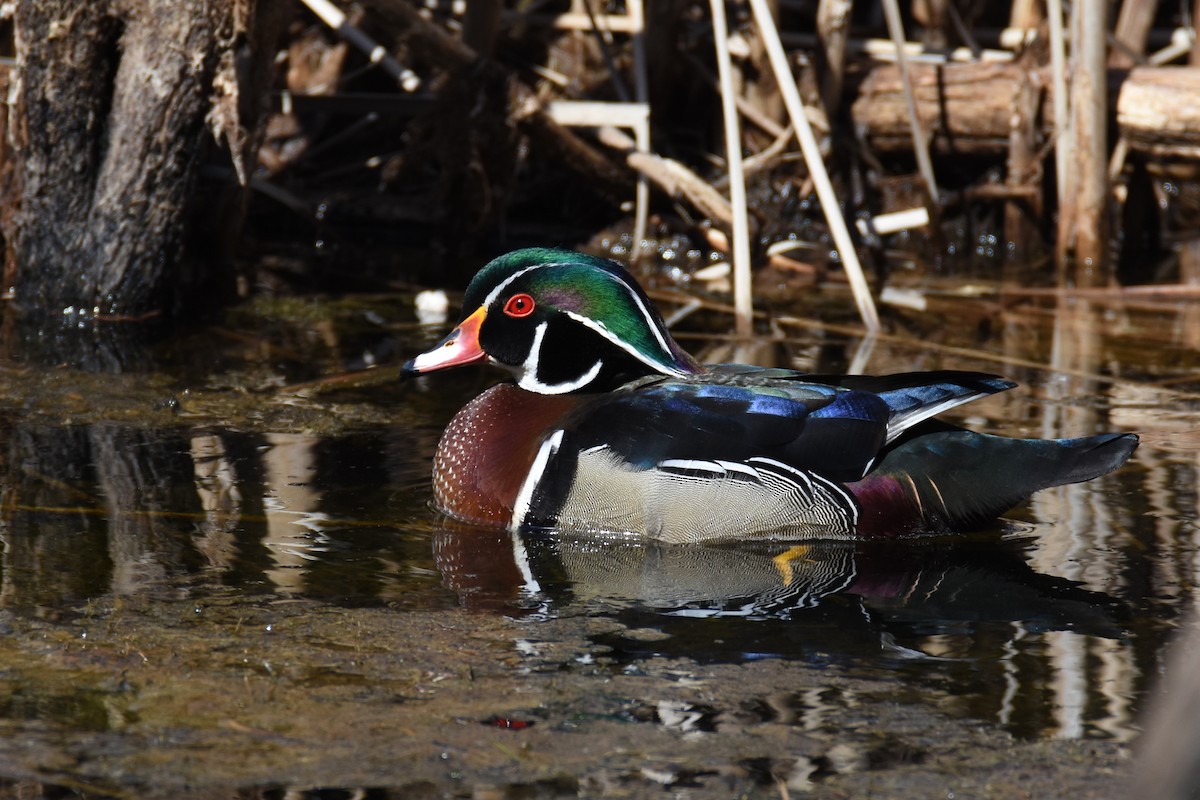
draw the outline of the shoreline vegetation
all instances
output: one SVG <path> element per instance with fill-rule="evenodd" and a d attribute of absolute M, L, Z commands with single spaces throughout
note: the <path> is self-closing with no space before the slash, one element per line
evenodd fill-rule
<path fill-rule="evenodd" d="M 217 0 L 185 7 L 99 1 L 72 13 L 60 2 L 19 3 L 0 29 L 11 54 L 0 73 L 11 99 L 0 163 L 0 229 L 6 245 L 6 299 L 25 314 L 126 322 L 194 313 L 258 291 L 359 290 L 402 284 L 459 286 L 484 255 L 525 243 L 580 245 L 651 269 L 726 270 L 739 333 L 750 331 L 756 276 L 774 268 L 798 287 L 848 283 L 865 328 L 880 327 L 874 306 L 885 288 L 908 273 L 1025 284 L 1062 293 L 1160 285 L 1165 294 L 1191 293 L 1200 251 L 1190 232 L 1196 215 L 1200 77 L 1194 31 L 1187 8 L 1128 0 L 1107 20 L 1105 3 L 1012 2 L 1011 7 L 929 0 L 906 7 L 837 1 L 712 4 L 689 2 L 412 3 L 378 0 L 336 6 L 324 0 L 279 4 Z M 397 254 L 431 248 L 436 257 L 416 266 Z"/>

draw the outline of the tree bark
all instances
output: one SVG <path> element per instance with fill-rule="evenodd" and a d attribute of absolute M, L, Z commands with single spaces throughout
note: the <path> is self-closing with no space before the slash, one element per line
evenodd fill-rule
<path fill-rule="evenodd" d="M 136 317 L 176 309 L 202 277 L 186 263 L 187 209 L 197 183 L 198 169 L 213 139 L 206 118 L 241 158 L 254 124 L 253 106 L 234 73 L 256 15 L 254 0 L 198 0 L 188 3 L 164 3 L 152 0 L 20 0 L 15 15 L 17 66 L 9 119 L 13 180 L 6 202 L 17 206 L 3 233 L 9 245 L 7 271 L 18 302 L 26 311 L 96 317 Z"/>

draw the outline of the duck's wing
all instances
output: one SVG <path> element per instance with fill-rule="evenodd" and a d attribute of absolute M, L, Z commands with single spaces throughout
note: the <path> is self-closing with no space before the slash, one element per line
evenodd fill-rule
<path fill-rule="evenodd" d="M 878 394 L 893 412 L 888 423 L 887 443 L 892 441 L 918 423 L 959 405 L 1015 387 L 1015 382 L 991 374 L 961 371 L 927 371 L 878 376 L 848 375 L 804 375 L 800 378 L 807 382 Z"/>
<path fill-rule="evenodd" d="M 603 446 L 636 468 L 647 468 L 664 462 L 715 461 L 742 463 L 753 457 L 766 458 L 837 481 L 858 480 L 869 468 L 883 447 L 911 426 L 953 406 L 1011 387 L 1012 382 L 979 373 L 939 372 L 877 377 L 853 376 L 807 376 L 785 370 L 765 370 L 735 365 L 714 368 L 709 374 L 695 378 L 647 380 L 587 403 L 565 429 L 577 449 Z"/>
<path fill-rule="evenodd" d="M 930 389 L 913 379 L 867 385 L 880 391 L 806 381 L 793 374 L 753 375 L 752 379 L 719 373 L 701 378 L 641 380 L 618 391 L 593 396 L 584 401 L 547 436 L 515 505 L 514 521 L 527 526 L 633 532 L 680 543 L 733 537 L 842 537 L 854 535 L 859 519 L 859 504 L 843 485 L 863 478 L 886 447 L 896 419 L 911 420 L 923 409 L 948 407 L 955 396 L 967 399 L 980 395 L 975 377 L 957 384 L 946 375 Z"/>

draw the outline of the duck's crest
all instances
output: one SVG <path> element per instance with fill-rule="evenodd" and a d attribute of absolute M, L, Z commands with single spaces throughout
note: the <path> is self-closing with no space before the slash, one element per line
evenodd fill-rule
<path fill-rule="evenodd" d="M 636 281 L 623 267 L 613 261 L 578 252 L 548 248 L 527 248 L 501 256 L 484 267 L 468 287 L 465 306 L 489 305 L 513 282 L 523 277 L 538 290 L 541 296 L 573 319 L 592 329 L 658 373 L 679 377 L 701 373 L 705 370 L 672 338 L 656 308 Z"/>

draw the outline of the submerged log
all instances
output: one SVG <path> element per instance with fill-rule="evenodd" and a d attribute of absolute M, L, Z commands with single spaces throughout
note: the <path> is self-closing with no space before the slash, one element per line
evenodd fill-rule
<path fill-rule="evenodd" d="M 224 135 L 237 157 L 255 149 L 252 140 L 256 106 L 236 70 L 248 62 L 243 53 L 254 46 L 247 32 L 257 18 L 254 0 L 201 0 L 191 3 L 161 3 L 154 0 L 25 0 L 16 4 L 14 24 L 18 68 L 13 85 L 7 162 L 11 162 L 13 180 L 6 188 L 5 238 L 8 245 L 7 275 L 18 303 L 29 311 L 59 313 L 68 308 L 85 317 L 109 316 L 126 318 L 173 310 L 182 295 L 198 286 L 200 273 L 189 273 L 184 257 L 188 203 L 193 196 L 202 157 L 212 140 L 206 121 Z"/>
<path fill-rule="evenodd" d="M 1034 114 L 1038 136 L 1044 140 L 1053 134 L 1053 107 L 1050 101 L 1051 84 L 1044 68 L 1031 67 L 1017 62 L 982 62 L 976 63 L 912 64 L 911 71 L 920 119 L 931 135 L 931 149 L 940 154 L 1000 155 L 1008 151 L 1013 113 Z M 1115 106 L 1119 133 L 1127 138 L 1132 151 L 1160 158 L 1200 158 L 1200 105 L 1192 101 L 1200 94 L 1200 67 L 1136 67 L 1131 70 L 1108 70 L 1109 106 Z M 899 69 L 894 64 L 876 66 L 865 79 L 852 109 L 853 120 L 865 133 L 870 145 L 880 152 L 910 152 L 912 145 Z M 1031 106 L 1028 92 L 1033 91 L 1038 98 Z"/>

